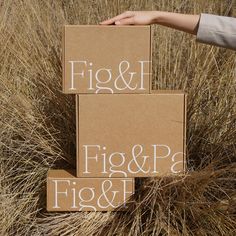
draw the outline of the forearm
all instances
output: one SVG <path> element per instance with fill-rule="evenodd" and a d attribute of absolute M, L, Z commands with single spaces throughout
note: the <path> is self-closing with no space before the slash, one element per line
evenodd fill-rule
<path fill-rule="evenodd" d="M 161 25 L 167 26 L 168 27 L 186 32 L 192 34 L 196 35 L 197 34 L 199 18 L 200 18 L 200 15 L 191 15 L 175 13 L 168 12 L 164 12 L 156 11 L 158 12 L 154 12 L 154 23 Z"/>

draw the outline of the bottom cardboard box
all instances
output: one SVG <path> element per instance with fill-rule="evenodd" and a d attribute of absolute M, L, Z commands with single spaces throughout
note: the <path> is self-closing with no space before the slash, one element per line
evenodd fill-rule
<path fill-rule="evenodd" d="M 76 177 L 76 170 L 64 170 L 60 169 L 58 170 L 49 170 L 47 177 L 47 210 L 50 211 L 110 211 L 116 209 L 118 206 L 121 211 L 126 210 L 126 203 L 129 198 L 134 192 L 134 178 L 80 178 Z"/>

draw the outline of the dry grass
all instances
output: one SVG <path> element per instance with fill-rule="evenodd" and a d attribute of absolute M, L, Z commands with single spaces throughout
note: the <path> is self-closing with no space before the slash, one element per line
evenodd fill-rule
<path fill-rule="evenodd" d="M 188 173 L 180 179 L 161 178 L 137 179 L 136 193 L 127 212 L 107 213 L 47 213 L 45 209 L 45 179 L 48 168 L 75 167 L 75 125 L 74 96 L 61 94 L 61 27 L 64 23 L 77 24 L 95 24 L 108 17 L 128 9 L 137 9 L 148 10 L 155 9 L 189 13 L 210 12 L 225 15 L 236 15 L 236 4 L 234 0 L 225 1 L 215 0 L 208 1 L 166 0 L 101 1 L 69 0 L 40 1 L 34 0 L 0 0 L 0 108 L 1 112 L 0 129 L 0 191 L 0 229 L 1 235 L 136 235 L 235 235 L 236 227 L 235 203 L 236 199 L 235 183 L 236 169 L 236 109 L 235 52 L 204 45 L 196 44 L 195 39 L 191 36 L 161 27 L 155 27 L 153 51 L 154 62 L 153 67 L 154 88 L 183 89 L 188 92 Z"/>

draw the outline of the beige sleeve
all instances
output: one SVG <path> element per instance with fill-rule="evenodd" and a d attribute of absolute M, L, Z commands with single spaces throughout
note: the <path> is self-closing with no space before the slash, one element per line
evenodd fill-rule
<path fill-rule="evenodd" d="M 198 31 L 196 40 L 199 42 L 224 47 L 231 49 L 236 50 L 236 18 L 230 17 L 220 16 L 209 14 L 203 14 L 203 12 L 200 16 Z"/>

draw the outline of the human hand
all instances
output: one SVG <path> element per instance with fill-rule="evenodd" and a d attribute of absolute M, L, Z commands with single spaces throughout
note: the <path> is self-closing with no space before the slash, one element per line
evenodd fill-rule
<path fill-rule="evenodd" d="M 155 23 L 155 19 L 157 12 L 155 11 L 126 11 L 126 12 L 104 21 L 99 24 L 104 25 L 108 25 L 112 24 L 119 25 L 147 25 Z"/>

